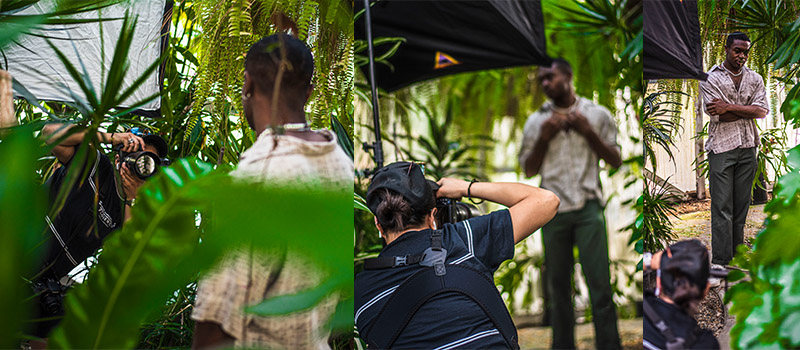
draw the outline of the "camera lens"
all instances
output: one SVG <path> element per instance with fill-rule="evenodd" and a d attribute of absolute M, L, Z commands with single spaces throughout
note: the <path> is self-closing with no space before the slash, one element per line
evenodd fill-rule
<path fill-rule="evenodd" d="M 156 169 L 156 161 L 150 155 L 146 154 L 142 154 L 136 159 L 135 164 L 136 172 L 141 176 L 147 177 L 152 176 Z"/>

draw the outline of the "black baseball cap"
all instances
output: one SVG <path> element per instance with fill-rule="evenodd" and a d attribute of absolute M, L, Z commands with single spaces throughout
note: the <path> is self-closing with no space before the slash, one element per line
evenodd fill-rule
<path fill-rule="evenodd" d="M 372 180 L 368 188 L 366 198 L 368 208 L 375 214 L 380 203 L 378 194 L 378 190 L 385 189 L 393 191 L 401 195 L 415 209 L 415 213 L 429 213 L 435 206 L 435 193 L 439 188 L 438 184 L 425 178 L 421 164 L 412 162 L 396 162 L 385 166 L 377 171 L 373 176 Z"/>
<path fill-rule="evenodd" d="M 692 239 L 678 242 L 668 247 L 661 256 L 661 273 L 662 285 L 666 293 L 670 295 L 674 290 L 673 282 L 676 274 L 680 274 L 688 277 L 690 281 L 702 290 L 707 286 L 710 271 L 710 267 L 708 251 L 703 243 L 696 239 Z"/>
<path fill-rule="evenodd" d="M 142 138 L 146 144 L 153 145 L 156 149 L 160 158 L 166 158 L 168 151 L 168 146 L 165 140 L 160 136 L 156 134 L 143 135 Z"/>

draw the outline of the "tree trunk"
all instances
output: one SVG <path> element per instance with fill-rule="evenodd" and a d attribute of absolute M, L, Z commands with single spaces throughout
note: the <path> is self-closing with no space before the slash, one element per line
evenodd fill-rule
<path fill-rule="evenodd" d="M 17 120 L 14 113 L 13 96 L 12 77 L 10 73 L 0 69 L 0 129 L 17 125 Z"/>
<path fill-rule="evenodd" d="M 695 155 L 696 159 L 695 164 L 699 165 L 704 159 L 704 148 L 703 139 L 697 136 L 702 132 L 704 124 L 703 121 L 703 103 L 701 95 L 699 93 L 696 99 L 695 137 L 696 135 L 695 144 Z M 706 192 L 705 179 L 702 175 L 702 172 L 698 165 L 696 172 L 696 193 L 697 199 L 702 200 L 706 198 Z"/>

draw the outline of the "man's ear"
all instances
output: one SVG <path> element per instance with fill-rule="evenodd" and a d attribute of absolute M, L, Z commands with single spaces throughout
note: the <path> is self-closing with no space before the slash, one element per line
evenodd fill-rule
<path fill-rule="evenodd" d="M 252 96 L 254 93 L 254 85 L 252 79 L 247 71 L 245 71 L 244 76 L 244 82 L 242 88 L 242 93 L 243 97 L 246 96 Z"/>
<path fill-rule="evenodd" d="M 314 89 L 315 86 L 312 84 L 310 84 L 306 92 L 305 103 L 308 103 L 308 99 L 309 100 L 312 93 L 313 93 Z"/>

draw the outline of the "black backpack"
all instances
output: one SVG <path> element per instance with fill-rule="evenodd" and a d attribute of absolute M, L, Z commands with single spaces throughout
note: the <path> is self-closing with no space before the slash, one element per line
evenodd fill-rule
<path fill-rule="evenodd" d="M 361 331 L 370 348 L 385 349 L 391 348 L 399 336 L 422 305 L 435 296 L 447 292 L 456 292 L 468 297 L 481 307 L 494 324 L 510 348 L 515 350 L 519 349 L 517 332 L 510 315 L 492 280 L 484 274 L 473 268 L 459 265 L 451 265 L 445 268 L 446 250 L 442 248 L 442 231 L 434 230 L 431 236 L 431 247 L 419 255 L 414 255 L 372 258 L 365 261 L 365 269 L 370 270 L 402 267 L 418 264 L 424 268 L 409 277 L 401 283 L 379 312 L 374 322 L 366 329 Z"/>

